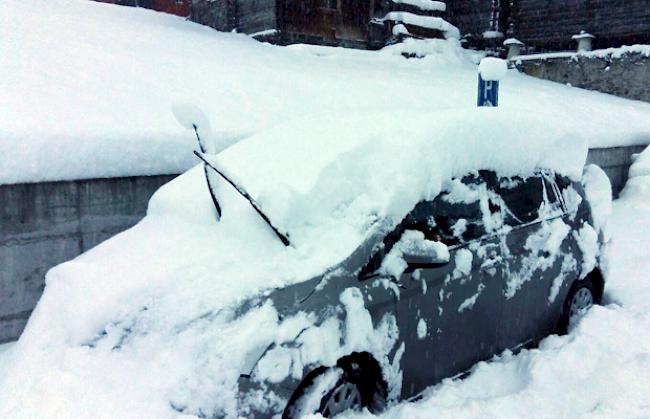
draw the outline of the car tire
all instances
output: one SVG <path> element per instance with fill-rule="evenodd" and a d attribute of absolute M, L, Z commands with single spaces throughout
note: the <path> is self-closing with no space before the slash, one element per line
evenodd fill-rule
<path fill-rule="evenodd" d="M 297 419 L 307 415 L 319 413 L 328 418 L 333 417 L 348 410 L 359 410 L 368 406 L 363 393 L 363 386 L 355 379 L 357 375 L 338 366 L 325 369 L 315 376 L 297 399 L 293 400 L 284 412 L 283 419 Z"/>
<path fill-rule="evenodd" d="M 584 314 L 588 310 L 597 302 L 597 298 L 594 287 L 590 279 L 588 277 L 584 279 L 574 281 L 562 307 L 562 313 L 558 323 L 556 333 L 562 335 L 567 334 L 570 330 Z"/>

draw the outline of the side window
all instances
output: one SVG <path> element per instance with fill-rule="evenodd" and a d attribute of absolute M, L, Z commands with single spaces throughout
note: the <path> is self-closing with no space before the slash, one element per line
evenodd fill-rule
<path fill-rule="evenodd" d="M 496 191 L 501 197 L 505 206 L 505 224 L 512 226 L 516 226 L 535 221 L 539 218 L 540 209 L 544 201 L 544 185 L 541 177 L 536 176 L 532 176 L 524 179 L 520 177 L 504 178 L 500 178 L 496 187 Z"/>
<path fill-rule="evenodd" d="M 461 244 L 478 239 L 485 235 L 487 230 L 483 220 L 495 218 L 484 214 L 500 213 L 500 208 L 496 207 L 489 199 L 486 185 L 478 175 L 470 175 L 460 179 L 453 179 L 439 195 L 432 201 L 423 201 L 417 204 L 414 208 L 393 231 L 386 236 L 361 272 L 362 276 L 376 271 L 380 267 L 384 256 L 388 254 L 394 245 L 401 237 L 404 230 L 415 230 L 423 232 L 426 239 L 433 241 L 440 241 L 449 246 Z M 488 229 L 492 232 L 496 228 L 492 226 Z"/>

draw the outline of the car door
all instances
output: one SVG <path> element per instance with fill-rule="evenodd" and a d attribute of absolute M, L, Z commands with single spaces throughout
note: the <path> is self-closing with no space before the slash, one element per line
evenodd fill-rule
<path fill-rule="evenodd" d="M 571 228 L 566 219 L 567 215 L 552 174 L 548 172 L 539 172 L 529 178 L 504 178 L 499 180 L 496 190 L 503 200 L 503 205 L 507 214 L 504 222 L 511 228 L 506 237 L 506 247 L 504 251 L 506 258 L 505 275 L 503 279 L 503 293 L 505 297 L 504 310 L 505 323 L 500 337 L 506 347 L 513 348 L 531 341 L 544 335 L 553 327 L 554 311 L 551 306 L 555 304 L 558 283 L 574 269 L 575 260 L 571 257 L 570 243 L 567 239 L 571 233 Z"/>
<path fill-rule="evenodd" d="M 491 203 L 484 183 L 479 176 L 470 176 L 460 180 L 456 179 L 449 186 L 449 190 L 441 194 L 433 202 L 420 204 L 410 215 L 410 220 L 405 227 L 422 231 L 429 240 L 441 240 L 450 247 L 450 263 L 430 266 L 422 265 L 409 266 L 397 282 L 400 289 L 397 304 L 397 320 L 401 338 L 404 342 L 406 351 L 401 363 L 403 375 L 402 397 L 409 397 L 438 381 L 465 371 L 478 361 L 489 358 L 499 350 L 498 331 L 502 316 L 500 301 L 502 297 L 500 280 L 503 268 L 499 238 L 495 233 L 500 223 L 491 222 L 489 226 L 483 221 L 487 218 L 495 218 L 496 209 Z"/>

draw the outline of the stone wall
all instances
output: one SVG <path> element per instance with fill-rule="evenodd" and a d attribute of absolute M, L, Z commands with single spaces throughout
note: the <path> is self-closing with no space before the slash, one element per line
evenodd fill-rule
<path fill-rule="evenodd" d="M 44 275 L 51 267 L 73 258 L 104 240 L 132 226 L 144 216 L 149 198 L 161 186 L 175 176 L 153 176 L 149 177 L 138 177 L 8 185 L 0 185 L 0 271 L 0 343 L 17 338 L 22 331 L 31 312 L 41 295 L 44 285 Z"/>
<path fill-rule="evenodd" d="M 596 50 L 592 53 L 574 54 L 567 57 L 553 57 L 553 54 L 529 57 L 523 56 L 514 59 L 518 69 L 526 74 L 540 78 L 591 90 L 595 90 L 627 98 L 650 102 L 650 55 L 638 52 L 633 52 L 621 54 L 600 54 Z"/>
<path fill-rule="evenodd" d="M 149 198 L 162 185 L 175 176 L 154 176 L 26 184 L 0 185 L 0 281 L 0 343 L 16 339 L 22 331 L 43 290 L 45 273 L 53 266 L 73 258 L 104 240 L 134 225 L 144 216 Z M 610 177 L 615 193 L 619 192 L 625 182 L 633 153 L 641 152 L 645 146 L 634 146 L 590 150 L 588 162 L 600 165 Z"/>

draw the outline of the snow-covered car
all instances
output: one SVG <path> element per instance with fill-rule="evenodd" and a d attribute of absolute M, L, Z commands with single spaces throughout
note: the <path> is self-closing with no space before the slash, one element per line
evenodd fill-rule
<path fill-rule="evenodd" d="M 566 333 L 568 325 L 603 296 L 604 280 L 595 258 L 603 240 L 598 241 L 589 206 L 581 184 L 547 170 L 539 170 L 527 177 L 499 177 L 494 172 L 477 169 L 465 176 L 451 179 L 437 198 L 419 202 L 392 231 L 370 238 L 342 264 L 307 282 L 277 290 L 264 298 L 270 300 L 281 316 L 293 317 L 301 314 L 311 318 L 293 337 L 254 352 L 239 382 L 244 399 L 261 394 L 273 394 L 282 401 L 276 408 L 286 418 L 297 418 L 316 412 L 331 417 L 348 409 L 366 407 L 373 411 L 380 410 L 389 400 L 410 398 L 444 378 L 455 376 L 469 370 L 472 365 L 509 349 L 516 349 L 535 342 L 552 332 Z M 307 369 L 292 370 L 294 358 L 301 358 L 301 347 L 321 344 L 334 357 L 328 362 L 312 362 Z M 389 384 L 399 370 L 402 389 L 390 388 Z M 255 416 L 265 417 L 274 411 L 264 404 Z M 339 343 L 350 341 L 357 342 L 352 348 Z"/>
<path fill-rule="evenodd" d="M 245 140 L 212 157 L 201 156 L 227 179 L 199 166 L 160 189 L 149 203 L 148 215 L 140 224 L 48 273 L 46 290 L 14 352 L 18 354 L 0 385 L 10 388 L 12 397 L 0 402 L 0 414 L 5 416 L 54 417 L 95 417 L 109 411 L 112 417 L 273 417 L 295 418 L 318 411 L 328 417 L 353 407 L 380 410 L 388 403 L 413 396 L 443 378 L 455 376 L 497 353 L 531 344 L 550 333 L 566 331 L 571 320 L 601 298 L 604 285 L 601 215 L 592 209 L 581 184 L 587 146 L 581 134 L 541 116 L 493 109 L 434 112 L 369 112 L 356 115 L 326 115 L 282 125 Z"/>

